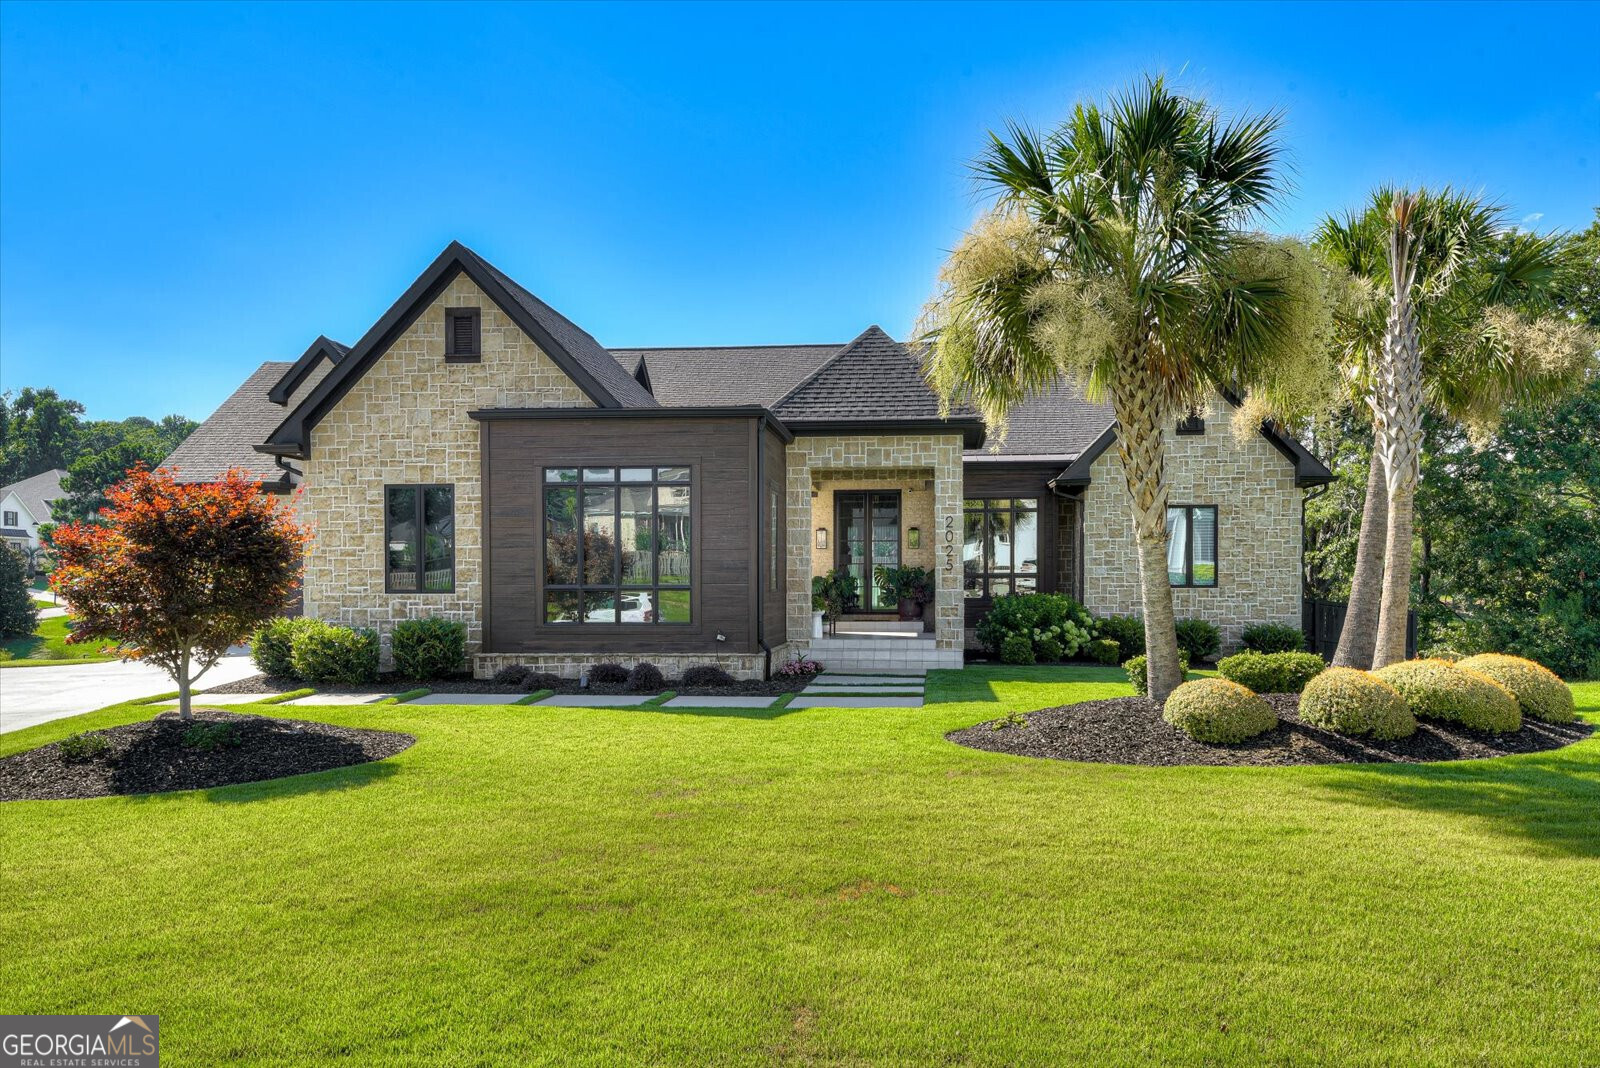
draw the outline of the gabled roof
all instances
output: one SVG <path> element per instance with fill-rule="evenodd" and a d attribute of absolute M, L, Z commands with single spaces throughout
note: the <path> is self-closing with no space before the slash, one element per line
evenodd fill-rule
<path fill-rule="evenodd" d="M 658 403 L 611 354 L 590 336 L 458 241 L 451 243 L 340 361 L 331 373 L 285 418 L 260 449 L 267 452 L 291 456 L 305 456 L 312 429 L 457 275 L 464 273 L 553 360 L 596 405 L 601 408 L 658 407 Z"/>
<path fill-rule="evenodd" d="M 837 344 L 779 345 L 611 349 L 613 355 L 666 407 L 749 404 L 771 407 L 844 346 Z"/>
<path fill-rule="evenodd" d="M 0 500 L 13 493 L 17 496 L 35 524 L 50 522 L 52 517 L 50 502 L 65 496 L 62 487 L 62 479 L 68 472 L 63 469 L 52 469 L 0 488 Z"/>
<path fill-rule="evenodd" d="M 232 468 L 240 468 L 251 478 L 259 479 L 268 489 L 287 490 L 294 482 L 293 476 L 257 448 L 284 419 L 283 408 L 272 399 L 272 391 L 297 365 L 282 360 L 264 363 L 163 461 L 163 466 L 176 467 L 178 481 L 188 483 L 213 481 Z M 287 400 L 292 404 L 307 397 L 334 367 L 328 360 L 316 361 Z"/>
<path fill-rule="evenodd" d="M 325 359 L 329 365 L 337 365 L 348 352 L 349 347 L 320 335 L 282 376 L 269 392 L 269 399 L 275 404 L 286 405 L 291 396 L 305 379 Z"/>
<path fill-rule="evenodd" d="M 1071 461 L 1091 447 L 1114 419 L 1110 405 L 1089 402 L 1078 385 L 1063 376 L 1053 387 L 1027 399 L 1011 409 L 1004 438 L 992 437 L 982 452 L 969 456 L 968 460 L 1018 461 L 1030 458 L 1037 460 Z"/>

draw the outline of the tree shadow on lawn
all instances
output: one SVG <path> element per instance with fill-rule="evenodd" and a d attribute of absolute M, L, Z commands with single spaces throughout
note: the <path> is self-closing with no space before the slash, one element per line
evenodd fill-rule
<path fill-rule="evenodd" d="M 1320 784 L 1338 800 L 1376 808 L 1403 807 L 1453 816 L 1469 816 L 1502 834 L 1521 838 L 1538 852 L 1569 856 L 1600 857 L 1600 740 L 1591 738 L 1562 750 L 1455 763 L 1342 765 Z"/>
<path fill-rule="evenodd" d="M 388 758 L 357 765 L 227 786 L 127 795 L 127 800 L 142 803 L 156 803 L 187 799 L 196 795 L 208 803 L 237 804 L 318 794 L 341 793 L 361 788 L 396 775 L 401 770 Z"/>

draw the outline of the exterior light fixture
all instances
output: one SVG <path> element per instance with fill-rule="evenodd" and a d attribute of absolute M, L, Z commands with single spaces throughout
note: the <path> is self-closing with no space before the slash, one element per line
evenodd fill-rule
<path fill-rule="evenodd" d="M 828 530 L 824 527 L 817 527 L 815 533 L 815 546 L 819 549 L 826 549 L 828 546 Z"/>
<path fill-rule="evenodd" d="M 916 527 L 911 527 L 907 529 L 907 548 L 916 549 L 920 548 L 921 542 L 921 535 L 920 528 Z"/>

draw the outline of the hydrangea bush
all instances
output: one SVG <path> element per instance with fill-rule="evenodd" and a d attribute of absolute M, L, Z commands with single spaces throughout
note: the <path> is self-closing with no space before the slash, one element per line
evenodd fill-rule
<path fill-rule="evenodd" d="M 992 609 L 977 627 L 977 638 L 1006 663 L 1022 664 L 1071 658 L 1080 654 L 1094 638 L 1092 617 L 1075 599 L 1062 594 L 1019 594 L 996 598 Z"/>

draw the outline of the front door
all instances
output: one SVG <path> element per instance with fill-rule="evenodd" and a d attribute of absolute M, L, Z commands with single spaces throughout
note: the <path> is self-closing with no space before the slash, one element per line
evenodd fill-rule
<path fill-rule="evenodd" d="M 900 564 L 900 495 L 898 491 L 862 491 L 858 492 L 836 492 L 837 568 L 856 576 L 860 593 L 856 612 L 887 612 L 896 610 L 896 602 L 872 581 L 876 567 L 894 567 Z"/>

